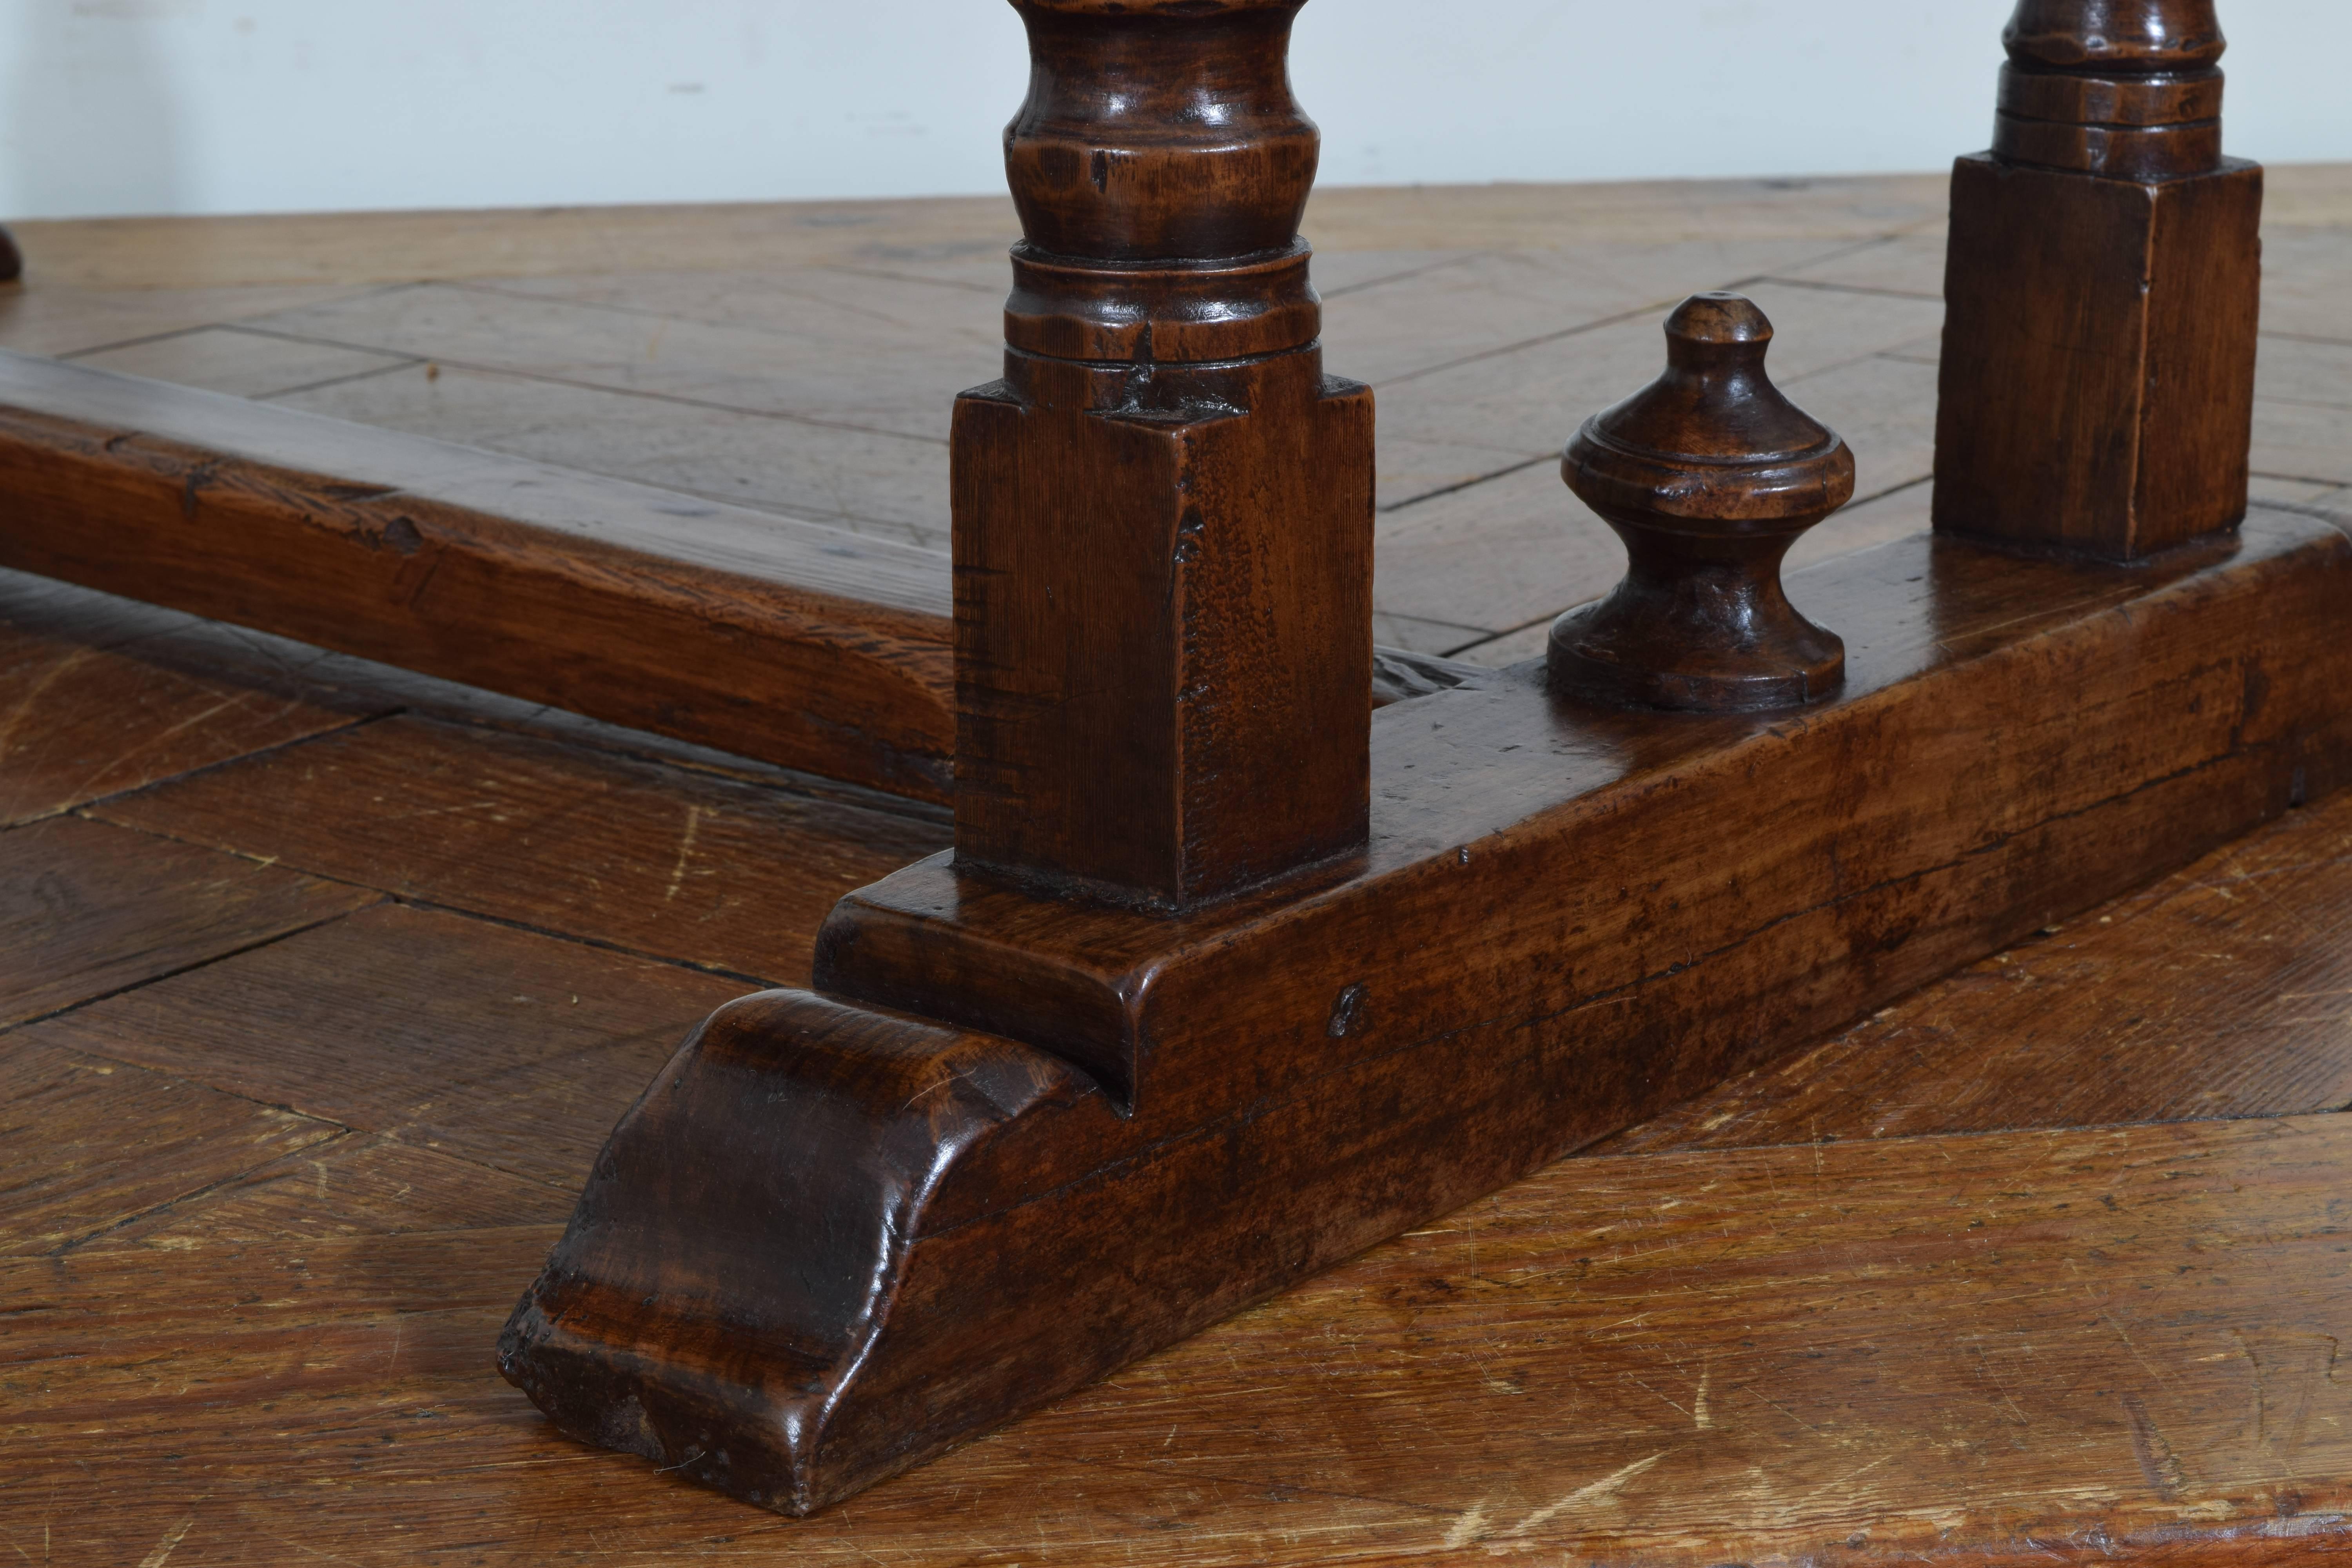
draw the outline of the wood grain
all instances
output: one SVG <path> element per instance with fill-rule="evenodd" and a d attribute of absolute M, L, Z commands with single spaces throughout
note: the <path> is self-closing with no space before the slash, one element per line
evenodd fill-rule
<path fill-rule="evenodd" d="M 60 817 L 0 833 L 0 1026 L 22 1022 L 280 938 L 378 901 L 376 892 L 300 874 L 289 869 L 73 817 Z"/>
<path fill-rule="evenodd" d="M 941 846 L 946 835 L 935 818 L 862 809 L 756 784 L 418 717 L 401 717 L 110 802 L 98 810 L 106 818 L 413 899 L 593 939 L 634 951 L 777 981 L 804 976 L 816 927 L 838 895 Z"/>
<path fill-rule="evenodd" d="M 449 1182 L 411 1187 L 420 1229 L 252 1244 L 189 1226 L 40 1267 L 37 1310 L 16 1317 L 5 1367 L 11 1463 L 0 1468 L 0 1531 L 58 1563 L 134 1562 L 174 1531 L 190 1562 L 247 1561 L 257 1543 L 385 1565 L 459 1552 L 478 1563 L 773 1559 L 837 1562 L 1286 1563 L 1593 1560 L 1696 1567 L 1727 1562 L 2033 1561 L 2232 1546 L 2231 1563 L 2340 1540 L 2352 1468 L 2343 1376 L 2329 1352 L 2348 1332 L 2338 1194 L 2352 1124 L 2322 1118 L 1570 1161 L 815 1521 L 782 1521 L 649 1472 L 582 1459 L 481 1378 L 482 1343 L 502 1306 L 500 1274 L 552 1232 L 471 1221 Z M 10 1263 L 0 1273 L 14 1299 L 35 1276 Z"/>
<path fill-rule="evenodd" d="M 2352 1106 L 2352 796 L 2341 795 L 2252 833 L 2149 887 L 1992 956 L 1889 1006 L 1858 1027 L 1739 1077 L 1597 1147 L 1608 1152 L 2217 1117 L 2270 1116 Z"/>
<path fill-rule="evenodd" d="M 0 1037 L 0 1256 L 58 1256 L 135 1219 L 336 1139 L 343 1131 L 330 1121 L 72 1050 L 37 1028 Z"/>
<path fill-rule="evenodd" d="M 97 1057 L 135 1064 L 345 1126 L 499 1163 L 481 1129 L 502 1128 L 499 1147 L 520 1142 L 533 1156 L 526 1176 L 576 1184 L 614 1121 L 703 1014 L 748 988 L 741 984 L 448 913 L 385 905 L 269 946 L 110 998 L 41 1026 L 40 1038 Z"/>
<path fill-rule="evenodd" d="M 1955 162 L 1945 292 L 1948 303 L 1937 414 L 1936 527 L 2012 547 L 2082 552 L 2105 560 L 2132 561 L 2234 526 L 2245 513 L 2261 279 L 2262 168 L 2222 157 L 2222 32 L 2211 0 L 2019 0 L 2007 29 L 1992 149 Z"/>
<path fill-rule="evenodd" d="M 2266 520 L 2230 550 L 2162 572 L 2024 560 L 1938 540 L 1909 541 L 1812 569 L 1830 623 L 1849 628 L 1849 691 L 1795 721 L 1653 718 L 1568 701 L 1522 669 L 1389 710 L 1374 729 L 1375 835 L 1361 862 L 1175 920 L 1013 887 L 937 857 L 844 899 L 820 935 L 813 994 L 776 991 L 716 1013 L 613 1135 L 563 1242 L 501 1337 L 502 1370 L 567 1432 L 794 1514 L 827 1504 L 1536 1166 L 1889 1000 L 1961 961 L 2134 885 L 2343 781 L 2348 763 L 2334 630 L 2352 552 L 2325 524 Z"/>
<path fill-rule="evenodd" d="M 188 617 L 13 572 L 0 571 L 0 825 L 14 826 L 210 765 L 337 729 L 393 706 L 254 677 L 251 670 L 222 669 L 225 637 Z"/>
<path fill-rule="evenodd" d="M 0 563 L 179 607 L 782 763 L 931 798 L 944 797 L 948 738 L 944 588 L 934 556 L 840 531 L 418 440 L 195 392 L 0 354 L 0 489 L 13 499 Z"/>

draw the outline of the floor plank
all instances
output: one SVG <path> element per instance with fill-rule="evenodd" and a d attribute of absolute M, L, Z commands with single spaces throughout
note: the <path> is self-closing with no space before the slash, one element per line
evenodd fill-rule
<path fill-rule="evenodd" d="M 390 709 L 311 682 L 273 679 L 283 672 L 228 667 L 237 634 L 228 628 L 18 573 L 0 571 L 0 826 L 14 826 L 232 759 L 327 732 Z"/>
<path fill-rule="evenodd" d="M 110 998 L 37 1028 L 40 1039 L 96 1057 L 142 1066 L 364 1131 L 391 1134 L 425 1150 L 442 1149 L 575 1193 L 605 1134 L 695 1023 L 751 985 L 445 912 L 383 905 L 314 931 Z"/>
<path fill-rule="evenodd" d="M 601 1136 L 694 1020 L 757 977 L 796 980 L 832 897 L 946 842 L 941 818 L 819 795 L 780 771 L 428 686 L 172 616 L 0 577 L 0 696 L 33 725 L 0 734 L 0 782 L 56 817 L 0 834 L 0 1020 L 73 1009 L 0 1035 L 0 1554 L 54 1563 L 834 1562 L 845 1563 L 1738 1563 L 2296 1561 L 2352 1547 L 2351 1259 L 2343 1202 L 2352 1073 L 2345 1013 L 2352 800 L 2309 808 L 2171 879 L 1914 995 L 1802 1059 L 1753 1074 L 814 1521 L 787 1522 L 556 1436 L 489 1366 L 497 1329 L 555 1237 Z M 0 299 L 0 342 L 283 392 L 280 399 L 767 507 L 935 543 L 945 464 L 919 423 L 961 375 L 891 345 L 992 331 L 1009 212 L 977 203 L 205 221 L 24 226 L 34 286 Z M 1799 546 L 1805 560 L 1924 527 L 1941 250 L 1940 179 L 1318 194 L 1312 215 L 1334 371 L 1381 378 L 1381 638 L 1501 663 L 1538 653 L 1549 616 L 1614 579 L 1615 544 L 1559 484 L 1556 450 L 1578 419 L 1654 374 L 1665 299 L 1748 276 L 1780 329 L 1774 374 L 1864 455 L 1866 497 Z M 2336 508 L 2335 279 L 2352 254 L 2352 173 L 2273 172 L 2261 493 L 2286 505 Z M 856 341 L 862 430 L 803 400 Z M 269 721 L 235 706 L 174 729 L 219 693 L 268 690 L 299 705 Z"/>
<path fill-rule="evenodd" d="M 2352 1500 L 2352 1404 L 2331 1352 L 2352 1328 L 2336 1200 L 2352 1121 L 2321 1118 L 1571 1161 L 813 1521 L 789 1522 L 551 1436 L 485 1364 L 499 1319 L 553 1229 L 531 1225 L 304 1237 L 299 1253 L 167 1229 L 39 1267 L 40 1305 L 15 1331 L 5 1379 L 15 1451 L 44 1458 L 0 1469 L 0 1513 L 12 1542 L 64 1563 L 131 1561 L 175 1530 L 190 1562 L 222 1562 L 285 1543 L 354 1563 L 719 1560 L 1206 1564 L 1412 1561 L 1872 1562 L 1973 1552 L 2032 1562 L 2045 1540 L 2127 1553 L 2134 1541 L 2334 1531 Z M 13 1293 L 36 1277 L 0 1263 Z"/>
<path fill-rule="evenodd" d="M 282 868 L 68 816 L 0 833 L 0 1026 L 17 1024 L 270 942 L 377 902 L 381 894 Z"/>
<path fill-rule="evenodd" d="M 840 894 L 946 846 L 945 827 L 936 817 L 869 811 L 771 788 L 516 735 L 402 716 L 309 744 L 280 761 L 262 756 L 99 806 L 101 817 L 413 899 L 598 941 L 633 951 L 785 984 L 805 978 L 816 927 Z"/>
<path fill-rule="evenodd" d="M 919 552 L 943 585 L 949 500 L 943 439 L 954 393 L 994 375 L 1009 210 L 982 200 L 517 215 L 402 215 L 31 226 L 26 242 L 57 258 L 32 291 L 143 280 L 165 295 L 236 279 L 215 325 L 139 332 L 86 361 L 261 394 L 288 406 L 835 529 Z M 1376 384 L 1381 408 L 1378 607 L 1384 643 L 1503 663 L 1541 651 L 1537 625 L 1614 583 L 1615 542 L 1537 475 L 1583 416 L 1636 388 L 1658 369 L 1657 316 L 1684 292 L 1731 286 L 1755 294 L 1778 324 L 1773 372 L 1799 402 L 1843 435 L 1858 458 L 1861 503 L 1799 543 L 1793 564 L 1866 545 L 1926 519 L 1932 441 L 1944 239 L 1941 177 L 1318 192 L 1310 212 L 1330 368 Z M 2265 333 L 2255 467 L 2274 484 L 2351 485 L 2352 415 L 2335 394 L 2336 282 L 2352 258 L 2352 165 L 2273 170 L 2266 223 Z M 329 271 L 346 290 L 253 310 L 286 267 L 257 248 L 266 235 L 307 247 L 300 277 Z M 58 349 L 33 306 L 19 332 L 0 311 L 0 340 Z"/>
<path fill-rule="evenodd" d="M 33 1029 L 0 1037 L 0 1257 L 55 1254 L 83 1245 L 142 1215 L 152 1216 L 177 1203 L 341 1137 L 342 1131 L 332 1122 L 72 1050 Z"/>

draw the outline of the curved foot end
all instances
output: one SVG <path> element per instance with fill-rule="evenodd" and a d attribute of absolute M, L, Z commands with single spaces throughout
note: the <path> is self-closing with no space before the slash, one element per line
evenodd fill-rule
<path fill-rule="evenodd" d="M 955 1336 L 894 1326 L 887 1354 L 874 1353 L 924 1227 L 951 1181 L 960 1212 L 993 1202 L 987 1153 L 1018 1121 L 1099 1096 L 1077 1070 L 1024 1046 L 782 990 L 742 998 L 707 1019 L 622 1121 L 598 1159 L 569 1228 L 501 1334 L 499 1367 L 569 1436 L 645 1457 L 665 1468 L 781 1513 L 806 1514 L 923 1458 L 1022 1406 L 987 1399 L 940 1402 L 927 1357 L 954 1358 Z"/>

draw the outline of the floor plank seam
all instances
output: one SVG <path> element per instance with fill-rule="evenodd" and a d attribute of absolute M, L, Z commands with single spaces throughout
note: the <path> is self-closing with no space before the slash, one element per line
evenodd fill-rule
<path fill-rule="evenodd" d="M 310 868 L 278 856 L 262 856 L 247 849 L 77 811 L 68 814 L 110 828 L 231 857 L 259 868 L 278 868 L 320 882 L 377 894 L 377 902 L 362 909 L 390 904 L 453 916 L 699 974 L 709 975 L 761 988 L 773 988 L 789 983 L 720 966 L 633 948 L 604 939 L 558 930 L 459 905 L 444 903 L 372 882 Z M 15 1025 L 0 1026 L 0 1033 L 58 1016 L 105 997 L 94 997 Z M 226 959 L 285 939 L 277 936 L 219 956 Z M 217 961 L 209 959 L 152 978 L 158 981 Z M 110 996 L 152 983 L 151 979 L 105 994 Z M 300 929 L 308 931 L 343 917 L 339 915 Z"/>
<path fill-rule="evenodd" d="M 1382 515 L 1393 514 L 1431 500 L 1459 493 L 1558 458 L 1556 453 L 1547 452 L 1521 459 L 1507 467 L 1414 495 L 1404 500 L 1381 505 L 1376 509 Z"/>
<path fill-rule="evenodd" d="M 425 911 L 449 915 L 694 973 L 719 978 L 765 989 L 773 989 L 792 983 L 725 967 L 633 948 L 604 939 L 568 932 L 509 917 L 381 889 L 366 883 L 344 883 L 383 892 L 391 902 Z"/>
<path fill-rule="evenodd" d="M 105 1226 L 35 1256 L 54 1260 L 64 1258 L 82 1247 L 149 1217 L 166 1213 L 229 1186 L 243 1183 L 296 1159 L 316 1158 L 320 1151 L 333 1149 L 362 1134 L 361 1131 L 330 1119 L 261 1101 L 177 1075 L 142 1068 L 157 1076 L 224 1094 L 335 1129 L 330 1136 L 245 1170 L 221 1178 L 124 1216 Z M 95 1053 L 86 1053 L 108 1060 L 120 1060 Z"/>
<path fill-rule="evenodd" d="M 778 409 L 748 407 L 676 394 L 552 375 L 543 373 L 435 354 L 428 360 L 444 367 L 488 377 L 565 387 L 693 408 L 944 447 L 949 445 L 946 436 L 931 437 Z M 251 334 L 313 347 L 324 347 L 373 354 L 406 353 L 410 351 L 362 342 L 271 330 L 249 324 L 238 329 Z"/>
<path fill-rule="evenodd" d="M 64 815 L 83 816 L 89 812 L 154 790 L 183 783 L 225 768 L 283 753 L 311 742 L 345 735 L 382 721 L 399 716 L 405 709 L 397 707 L 364 714 L 342 724 L 199 765 L 171 775 L 79 802 L 48 814 L 42 821 Z M 121 826 L 126 825 L 110 822 L 108 826 Z"/>
<path fill-rule="evenodd" d="M 255 401 L 263 402 L 306 394 L 415 369 L 421 365 L 429 365 L 434 362 L 421 357 L 409 357 L 391 364 L 325 378 L 298 385 L 276 389 L 256 397 Z"/>
<path fill-rule="evenodd" d="M 283 311 L 284 306 L 275 304 L 247 316 L 230 316 L 216 321 L 204 321 L 197 324 L 42 356 L 67 362 L 178 339 L 210 331 L 231 328 L 262 336 L 274 336 L 244 324 Z M 406 282 L 369 287 L 339 300 L 338 303 L 349 303 L 417 286 L 414 283 Z"/>
<path fill-rule="evenodd" d="M 1937 303 L 1943 303 L 1942 294 L 1820 279 L 1811 279 L 1774 273 L 1758 280 L 1777 286 L 1801 289 L 1820 292 L 1845 293 Z"/>
<path fill-rule="evenodd" d="M 78 1012 L 92 1005 L 267 948 L 324 927 L 391 900 L 381 895 L 375 902 L 347 910 L 173 968 L 159 971 L 132 982 L 86 996 L 67 1005 L 0 1026 L 0 1038 Z M 107 821 L 102 826 L 136 833 L 143 831 Z M 237 858 L 260 865 L 273 864 L 247 855 Z M 336 882 L 339 886 L 359 887 L 363 890 L 382 892 L 361 884 Z M 332 879 L 317 878 L 320 881 L 336 881 Z M 167 836 L 148 834 L 152 838 Z M 215 848 L 209 845 L 192 847 Z"/>
<path fill-rule="evenodd" d="M 1643 319 L 1673 306 L 1675 300 L 1654 300 L 1609 315 L 1539 335 L 1480 351 L 1389 377 L 1372 384 L 1378 392 L 1437 374 L 1556 342 L 1613 326 Z M 1752 284 L 1759 279 L 1750 278 L 1720 286 L 1725 290 L 1734 290 Z"/>
<path fill-rule="evenodd" d="M 1503 249 L 1484 248 L 1469 251 L 1403 271 L 1328 289 L 1318 289 L 1318 293 L 1326 300 L 1348 296 L 1392 284 L 1420 278 L 1474 261 L 1507 253 Z"/>

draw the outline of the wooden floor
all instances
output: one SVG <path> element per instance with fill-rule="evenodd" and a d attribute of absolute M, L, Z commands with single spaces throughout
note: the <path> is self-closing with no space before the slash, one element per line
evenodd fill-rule
<path fill-rule="evenodd" d="M 947 842 L 942 813 L 21 575 L 0 574 L 0 1561 L 162 1568 L 212 1563 L 1120 1563 L 2284 1561 L 2352 1552 L 2352 796 L 2321 802 L 2173 877 L 1969 971 L 824 1516 L 793 1523 L 557 1437 L 490 1366 L 495 1332 L 555 1237 L 602 1137 L 694 1019 L 743 990 L 805 978 L 814 928 L 835 895 Z M 942 397 L 989 369 L 867 354 L 925 300 L 990 331 L 1001 210 L 952 202 L 667 216 L 269 221 L 212 226 L 24 226 L 34 285 L 5 305 L 7 342 L 221 386 L 282 354 L 286 376 L 234 389 L 688 488 L 750 493 L 761 505 L 935 532 Z M 1885 498 L 1853 511 L 1845 542 L 1916 528 L 1935 329 L 1932 182 L 1320 197 L 1334 365 L 1381 383 L 1385 635 L 1504 658 L 1518 626 L 1591 590 L 1580 522 L 1541 453 L 1591 405 L 1649 373 L 1657 299 L 1759 274 L 1795 395 L 1856 439 Z M 2339 508 L 2352 474 L 2352 341 L 2329 306 L 2352 263 L 2352 173 L 2286 171 L 2276 183 L 2260 465 L 2280 498 Z M 1418 292 L 1434 267 L 1481 287 Z"/>
<path fill-rule="evenodd" d="M 1008 201 L 968 199 L 758 207 L 22 224 L 30 286 L 0 300 L 0 346 L 230 393 L 837 525 L 933 551 L 942 592 L 947 579 L 947 421 L 954 393 L 998 375 L 1006 245 L 1017 231 Z M 1664 310 L 1689 291 L 1733 286 L 1754 295 L 1777 324 L 1771 370 L 1790 395 L 1847 437 L 1860 462 L 1856 503 L 1799 544 L 1798 563 L 1925 526 L 1938 348 L 1945 180 L 1933 177 L 1324 191 L 1309 209 L 1329 367 L 1378 389 L 1381 462 L 1376 641 L 1495 665 L 1530 657 L 1558 611 L 1605 591 L 1622 567 L 1616 541 L 1559 483 L 1555 458 L 1575 424 L 1656 374 Z M 2254 468 L 2264 500 L 2343 507 L 2352 479 L 2352 336 L 2341 303 L 2352 278 L 2352 164 L 2272 170 Z"/>

